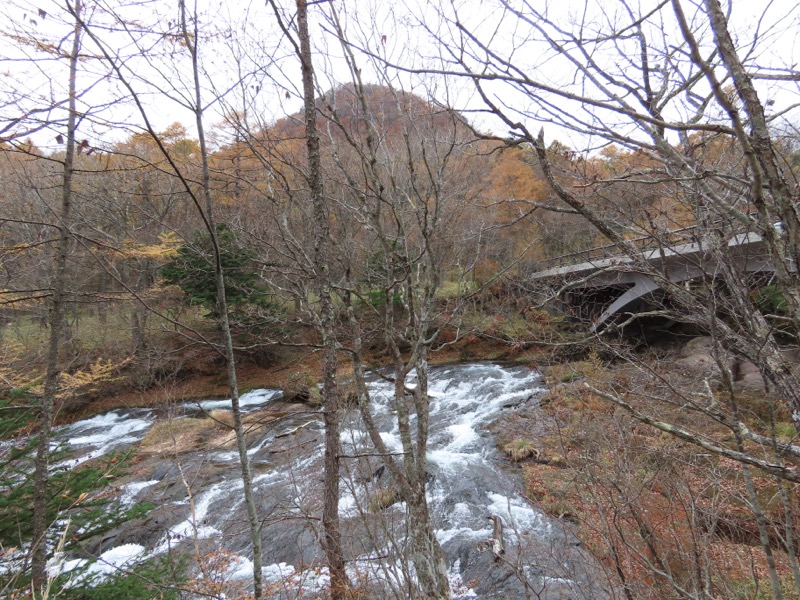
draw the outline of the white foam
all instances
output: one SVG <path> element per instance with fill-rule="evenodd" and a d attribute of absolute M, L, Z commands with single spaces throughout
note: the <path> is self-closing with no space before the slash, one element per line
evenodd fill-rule
<path fill-rule="evenodd" d="M 253 577 L 253 565 L 252 561 L 240 555 L 228 556 L 229 561 L 227 568 L 227 578 L 233 581 L 247 581 Z"/>
<path fill-rule="evenodd" d="M 476 441 L 479 437 L 474 426 L 474 422 L 469 419 L 465 419 L 460 422 L 454 424 L 447 427 L 447 430 L 453 438 L 447 447 L 450 451 L 463 449 L 468 447 Z"/>
<path fill-rule="evenodd" d="M 152 425 L 152 420 L 112 411 L 112 412 L 76 422 L 61 429 L 56 436 L 55 447 L 63 440 L 70 448 L 85 450 L 80 456 L 62 461 L 54 465 L 52 469 L 71 469 L 87 461 L 104 455 L 121 446 L 134 444 L 142 439 L 146 431 Z"/>
<path fill-rule="evenodd" d="M 239 405 L 241 409 L 252 409 L 267 404 L 277 396 L 281 394 L 280 390 L 270 389 L 256 389 L 241 395 L 239 398 Z M 222 399 L 220 400 L 212 400 L 202 401 L 198 403 L 202 409 L 208 411 L 218 409 L 231 409 L 231 399 Z"/>
<path fill-rule="evenodd" d="M 435 535 L 440 545 L 444 545 L 449 541 L 457 537 L 476 540 L 487 539 L 491 534 L 491 527 L 477 530 L 470 527 L 455 527 L 457 528 L 435 530 Z"/>
<path fill-rule="evenodd" d="M 230 462 L 239 460 L 239 455 L 238 451 L 225 451 L 223 452 L 216 452 L 210 455 L 210 459 L 215 462 Z"/>
<path fill-rule="evenodd" d="M 97 561 L 90 566 L 88 570 L 88 574 L 95 574 L 108 575 L 113 573 L 118 569 L 136 562 L 139 557 L 144 554 L 145 550 L 143 546 L 136 544 L 125 544 L 112 548 L 101 554 Z"/>
<path fill-rule="evenodd" d="M 493 514 L 500 516 L 503 520 L 507 531 L 514 530 L 524 533 L 528 531 L 533 531 L 545 535 L 550 533 L 552 526 L 548 519 L 540 512 L 519 497 L 511 497 L 497 493 L 488 493 L 490 501 L 488 508 Z"/>
<path fill-rule="evenodd" d="M 389 432 L 380 432 L 380 436 L 390 451 L 400 451 L 402 447 L 402 443 L 400 439 L 398 434 L 393 433 Z"/>
<path fill-rule="evenodd" d="M 85 582 L 95 584 L 105 579 L 109 576 L 140 561 L 146 557 L 145 547 L 137 544 L 124 544 L 110 549 L 100 555 L 96 561 L 91 563 L 85 571 L 71 578 L 66 587 L 72 587 Z M 64 561 L 62 554 L 58 553 L 48 561 L 47 570 L 49 576 L 53 577 L 85 567 L 90 561 L 84 559 L 79 559 Z"/>
<path fill-rule="evenodd" d="M 173 544 L 184 539 L 207 539 L 221 535 L 219 529 L 208 524 L 207 519 L 212 502 L 224 494 L 230 495 L 243 486 L 240 480 L 225 480 L 214 485 L 194 502 L 194 512 L 185 520 L 172 527 L 162 539 L 153 551 L 153 554 L 160 554 L 168 551 Z"/>
<path fill-rule="evenodd" d="M 461 502 L 455 504 L 449 514 L 449 518 L 452 523 L 458 523 L 463 522 L 472 517 L 472 511 L 469 504 Z"/>
<path fill-rule="evenodd" d="M 158 483 L 158 480 L 149 480 L 151 481 L 133 482 L 121 486 L 121 493 L 120 501 L 124 504 L 131 505 L 135 503 L 135 498 L 142 490 Z"/>
<path fill-rule="evenodd" d="M 59 433 L 59 438 L 68 436 L 67 443 L 72 447 L 99 446 L 110 447 L 124 443 L 130 443 L 129 440 L 137 441 L 143 437 L 143 432 L 151 426 L 151 420 L 133 417 L 112 412 L 72 424 Z M 74 435 L 81 432 L 87 432 L 87 435 Z M 140 431 L 142 435 L 132 435 Z"/>
<path fill-rule="evenodd" d="M 430 451 L 427 456 L 428 461 L 451 473 L 457 473 L 467 467 L 472 463 L 484 460 L 480 454 L 464 452 L 454 452 L 448 449 Z"/>
<path fill-rule="evenodd" d="M 293 565 L 290 565 L 284 562 L 268 565 L 262 568 L 263 577 L 266 583 L 276 583 L 289 578 L 296 574 L 296 570 Z M 252 573 L 252 563 L 249 571 Z"/>
<path fill-rule="evenodd" d="M 357 516 L 360 512 L 357 500 L 349 490 L 343 490 L 340 495 L 338 507 L 339 517 L 342 519 L 348 519 Z"/>

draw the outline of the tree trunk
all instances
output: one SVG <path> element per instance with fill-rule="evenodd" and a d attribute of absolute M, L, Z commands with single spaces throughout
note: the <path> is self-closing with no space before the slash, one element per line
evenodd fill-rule
<path fill-rule="evenodd" d="M 433 530 L 425 496 L 424 472 L 422 476 L 423 485 L 415 487 L 412 502 L 407 502 L 409 535 L 411 546 L 412 560 L 418 581 L 425 598 L 434 599 L 449 599 L 451 595 L 448 579 L 447 562 Z"/>
<path fill-rule="evenodd" d="M 331 599 L 338 600 L 345 598 L 349 585 L 346 572 L 342 546 L 338 509 L 339 501 L 339 457 L 340 453 L 339 394 L 336 377 L 338 362 L 330 278 L 329 224 L 324 192 L 319 139 L 316 127 L 317 112 L 315 104 L 314 77 L 308 26 L 307 4 L 305 0 L 297 0 L 297 19 L 303 84 L 306 140 L 309 163 L 308 180 L 312 198 L 314 220 L 315 268 L 320 300 L 320 317 L 319 328 L 322 335 L 324 357 L 323 368 L 323 390 L 325 434 L 323 527 L 324 531 L 324 548 L 331 578 Z"/>
<path fill-rule="evenodd" d="M 76 80 L 82 29 L 79 21 L 76 17 L 70 58 L 68 116 L 67 123 L 66 152 L 63 165 L 62 196 L 57 253 L 52 284 L 53 289 L 49 314 L 50 335 L 48 345 L 46 375 L 43 395 L 40 406 L 37 451 L 34 470 L 33 535 L 31 550 L 32 583 L 34 591 L 38 593 L 47 585 L 46 565 L 47 557 L 46 535 L 49 527 L 47 512 L 51 428 L 53 423 L 55 400 L 58 391 L 60 372 L 59 349 L 65 326 L 66 289 L 68 252 L 71 236 L 72 183 L 74 164 L 77 115 L 76 110 Z M 82 9 L 80 0 L 75 0 L 74 12 L 79 17 Z"/>
<path fill-rule="evenodd" d="M 221 340 L 226 364 L 233 421 L 240 463 L 244 494 L 251 536 L 251 545 L 253 556 L 253 572 L 254 596 L 256 600 L 263 599 L 262 547 L 261 540 L 261 523 L 258 517 L 253 490 L 252 477 L 240 407 L 238 385 L 234 349 L 230 325 L 225 288 L 224 273 L 214 219 L 207 145 L 206 146 L 197 48 L 195 44 L 198 39 L 197 24 L 198 20 L 194 18 L 195 30 L 190 34 L 187 25 L 185 4 L 181 0 L 180 5 L 181 24 L 185 42 L 191 54 L 192 59 L 195 99 L 195 114 L 202 167 L 202 187 L 205 204 L 205 220 L 213 247 L 215 276 Z"/>

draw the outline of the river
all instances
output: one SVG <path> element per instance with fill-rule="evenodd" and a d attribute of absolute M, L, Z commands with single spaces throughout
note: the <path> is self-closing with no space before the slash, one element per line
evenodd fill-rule
<path fill-rule="evenodd" d="M 608 596 L 599 567 L 569 530 L 569 525 L 547 517 L 522 496 L 520 478 L 498 452 L 486 426 L 504 412 L 535 406 L 542 391 L 540 375 L 529 368 L 478 363 L 433 368 L 430 383 L 430 437 L 428 497 L 436 534 L 449 561 L 454 598 L 602 599 Z M 74 571 L 81 578 L 100 578 L 120 567 L 128 568 L 146 559 L 177 553 L 222 557 L 215 565 L 215 577 L 231 587 L 248 585 L 252 572 L 237 455 L 228 437 L 215 428 L 212 437 L 193 450 L 140 456 L 132 473 L 115 485 L 119 505 L 151 502 L 157 507 L 147 515 L 83 543 L 86 553 L 100 558 L 94 562 L 78 556 L 61 556 L 50 565 L 54 571 Z M 264 574 L 274 598 L 312 597 L 326 586 L 327 578 L 318 541 L 322 478 L 322 427 L 319 415 L 309 411 L 293 411 L 266 426 L 255 418 L 281 399 L 278 390 L 257 390 L 241 396 L 254 432 L 249 446 L 259 513 L 263 520 Z M 350 577 L 373 597 L 408 598 L 413 572 L 405 555 L 404 504 L 391 502 L 391 484 L 374 453 L 355 410 L 345 417 L 342 431 L 343 453 L 340 512 Z M 154 423 L 164 418 L 164 410 L 114 411 L 61 428 L 57 437 L 74 455 L 59 467 L 70 468 L 114 450 L 134 449 Z M 401 450 L 392 404 L 392 384 L 376 376 L 370 384 L 374 415 L 389 449 Z M 505 527 L 506 556 L 497 562 L 485 542 L 491 535 L 490 515 L 500 516 Z M 199 415 L 196 403 L 173 408 L 171 418 L 184 419 Z M 225 408 L 226 400 L 200 403 L 205 410 Z"/>

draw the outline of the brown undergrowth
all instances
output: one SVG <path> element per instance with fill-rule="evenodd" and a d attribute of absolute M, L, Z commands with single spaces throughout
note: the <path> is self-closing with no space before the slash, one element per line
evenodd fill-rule
<path fill-rule="evenodd" d="M 136 384 L 137 373 L 130 369 L 111 385 L 96 390 L 61 414 L 62 423 L 117 408 L 128 407 L 155 407 L 191 400 L 228 397 L 229 390 L 223 362 L 213 348 L 201 345 L 176 351 L 181 357 L 163 363 L 161 369 L 166 372 L 170 363 L 172 371 L 146 385 Z M 287 389 L 292 387 L 298 379 L 317 381 L 321 380 L 322 354 L 315 350 L 316 340 L 313 330 L 297 328 L 288 345 L 274 344 L 260 353 L 242 352 L 237 355 L 237 374 L 240 393 L 259 388 Z M 449 364 L 472 360 L 520 360 L 514 341 L 477 330 L 467 335 L 457 336 L 447 328 L 442 335 L 442 340 L 432 352 L 430 364 Z M 366 364 L 372 367 L 381 367 L 387 360 L 377 345 L 365 354 Z M 348 357 L 342 354 L 340 378 L 345 381 L 351 374 Z M 165 345 L 171 344 L 178 348 L 177 339 L 167 337 L 160 342 Z"/>
<path fill-rule="evenodd" d="M 711 381 L 661 358 L 651 364 L 630 362 L 608 363 L 594 353 L 585 360 L 556 365 L 545 370 L 545 381 L 549 389 L 538 408 L 509 415 L 494 426 L 500 449 L 521 466 L 527 496 L 549 514 L 573 527 L 582 542 L 605 566 L 623 598 L 630 600 L 693 597 L 752 599 L 771 598 L 766 556 L 746 488 L 742 465 L 642 423 L 588 388 L 611 390 L 637 409 L 731 446 L 731 430 L 681 405 L 681 398 L 692 393 L 702 394 L 711 387 L 718 398 L 724 395 L 717 382 Z M 758 470 L 750 469 L 758 502 L 765 516 L 768 541 L 783 588 L 783 598 L 800 598 L 792 573 L 787 544 L 800 551 L 800 503 L 797 486 L 780 482 Z M 797 442 L 796 433 L 765 390 L 736 390 L 737 400 L 750 428 L 767 436 L 770 422 L 781 425 L 775 428 L 780 440 Z M 748 443 L 747 450 L 759 456 L 767 455 L 765 449 Z"/>

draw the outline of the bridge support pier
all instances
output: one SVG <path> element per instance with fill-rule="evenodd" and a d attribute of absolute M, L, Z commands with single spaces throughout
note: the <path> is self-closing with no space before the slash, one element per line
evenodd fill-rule
<path fill-rule="evenodd" d="M 634 286 L 625 292 L 604 310 L 594 321 L 590 330 L 593 334 L 599 329 L 601 325 L 613 315 L 617 313 L 628 304 L 661 287 L 650 278 L 640 274 L 633 275 Z"/>

